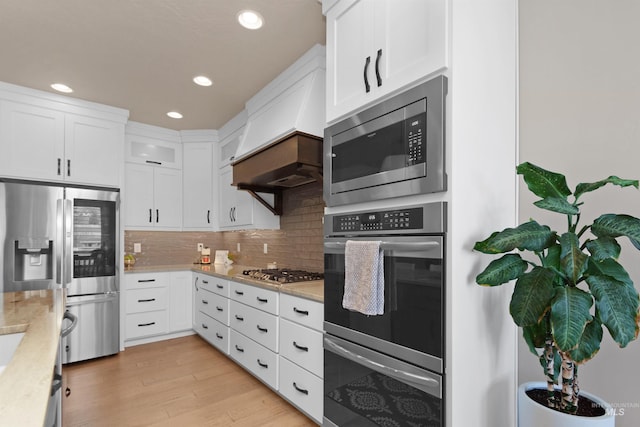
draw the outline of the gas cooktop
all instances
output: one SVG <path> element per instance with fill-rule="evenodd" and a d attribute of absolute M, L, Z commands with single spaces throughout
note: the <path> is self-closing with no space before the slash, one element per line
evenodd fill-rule
<path fill-rule="evenodd" d="M 289 283 L 309 281 L 320 280 L 324 279 L 324 273 L 308 272 L 303 270 L 283 269 L 255 269 L 253 270 L 244 270 L 242 274 L 256 280 L 269 281 L 281 283 Z"/>

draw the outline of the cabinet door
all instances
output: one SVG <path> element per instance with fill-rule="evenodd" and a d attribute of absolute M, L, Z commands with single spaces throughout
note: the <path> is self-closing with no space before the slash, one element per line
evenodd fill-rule
<path fill-rule="evenodd" d="M 148 228 L 153 226 L 154 214 L 153 216 L 154 200 L 154 169 L 150 166 L 140 165 L 127 163 L 125 166 L 125 174 L 124 217 L 124 221 L 125 227 L 139 227 Z"/>
<path fill-rule="evenodd" d="M 213 193 L 213 179 L 212 175 L 213 163 L 212 143 L 192 143 L 184 144 L 183 149 L 183 227 L 187 229 L 214 230 Z"/>
<path fill-rule="evenodd" d="M 65 180 L 80 183 L 119 187 L 120 165 L 122 164 L 124 143 L 124 125 L 104 120 L 67 114 L 65 118 Z"/>
<path fill-rule="evenodd" d="M 154 167 L 154 202 L 153 219 L 155 227 L 159 227 L 169 229 L 180 229 L 182 224 L 182 174 L 180 170 L 160 168 Z"/>
<path fill-rule="evenodd" d="M 169 293 L 170 297 L 169 304 L 169 331 L 173 332 L 192 329 L 193 307 L 193 299 L 191 281 L 192 274 L 188 271 L 183 272 L 172 272 L 170 278 Z"/>
<path fill-rule="evenodd" d="M 374 34 L 374 50 L 371 54 L 377 56 L 380 51 L 378 68 L 380 73 L 381 85 L 377 88 L 376 97 L 383 96 L 436 72 L 441 71 L 447 66 L 447 33 L 446 0 L 404 0 L 400 2 L 392 0 L 381 2 L 376 2 L 374 22 L 376 23 L 376 30 Z M 375 60 L 373 64 L 375 70 Z"/>
<path fill-rule="evenodd" d="M 373 96 L 372 92 L 375 88 L 375 51 L 373 47 L 374 15 L 373 2 L 369 0 L 344 0 L 332 8 L 327 15 L 327 107 L 327 122 L 333 120 L 357 108 L 367 102 Z M 365 82 L 365 72 L 370 86 L 367 93 Z"/>
<path fill-rule="evenodd" d="M 0 168 L 2 176 L 59 181 L 63 180 L 64 146 L 64 114 L 60 112 L 37 107 L 3 100 L 0 104 Z"/>

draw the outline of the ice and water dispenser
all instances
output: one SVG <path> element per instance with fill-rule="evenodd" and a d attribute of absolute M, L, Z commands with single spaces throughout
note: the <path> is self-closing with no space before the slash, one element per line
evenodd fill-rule
<path fill-rule="evenodd" d="M 15 240 L 14 251 L 14 267 L 15 281 L 49 280 L 53 279 L 53 267 L 54 263 L 53 246 L 53 241 L 46 238 L 27 238 Z"/>

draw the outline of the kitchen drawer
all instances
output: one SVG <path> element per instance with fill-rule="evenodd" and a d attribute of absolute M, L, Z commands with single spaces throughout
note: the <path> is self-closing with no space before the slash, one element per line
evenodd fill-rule
<path fill-rule="evenodd" d="M 194 328 L 199 335 L 221 351 L 228 355 L 229 353 L 229 328 L 216 320 L 207 315 L 199 310 L 196 314 L 196 318 Z"/>
<path fill-rule="evenodd" d="M 280 357 L 279 376 L 279 393 L 317 422 L 322 424 L 323 410 L 323 380 L 296 365 L 285 358 Z"/>
<path fill-rule="evenodd" d="M 230 303 L 230 327 L 242 333 L 253 340 L 275 352 L 278 352 L 278 317 L 232 300 Z"/>
<path fill-rule="evenodd" d="M 275 315 L 278 315 L 278 292 L 263 288 L 246 284 L 231 281 L 231 297 L 232 299 Z"/>
<path fill-rule="evenodd" d="M 280 355 L 285 357 L 321 378 L 323 377 L 323 337 L 322 333 L 305 327 L 289 321 L 285 319 L 280 318 L 279 331 L 280 338 L 279 345 L 279 351 Z"/>
<path fill-rule="evenodd" d="M 125 291 L 126 305 L 126 313 L 137 313 L 164 310 L 167 308 L 166 288 L 149 288 L 147 289 L 129 289 Z"/>
<path fill-rule="evenodd" d="M 140 289 L 154 287 L 165 287 L 169 285 L 170 277 L 170 273 L 127 273 L 125 276 L 125 281 L 126 289 Z"/>
<path fill-rule="evenodd" d="M 229 281 L 212 276 L 201 274 L 195 273 L 195 283 L 197 287 L 213 292 L 222 296 L 229 297 L 230 289 Z"/>
<path fill-rule="evenodd" d="M 168 332 L 167 325 L 167 311 L 155 311 L 153 312 L 149 312 L 129 314 L 126 315 L 125 325 L 126 335 L 127 339 L 131 339 L 155 335 L 163 334 Z"/>
<path fill-rule="evenodd" d="M 201 290 L 196 297 L 197 298 L 196 303 L 197 309 L 227 326 L 229 326 L 229 315 L 230 311 L 229 306 L 229 299 L 220 295 L 205 290 Z"/>
<path fill-rule="evenodd" d="M 323 331 L 324 309 L 324 304 L 319 302 L 282 293 L 280 295 L 280 316 L 316 330 L 319 331 Z"/>
<path fill-rule="evenodd" d="M 230 356 L 245 368 L 269 386 L 275 390 L 278 390 L 278 355 L 238 332 L 230 328 L 230 347 L 229 352 Z"/>

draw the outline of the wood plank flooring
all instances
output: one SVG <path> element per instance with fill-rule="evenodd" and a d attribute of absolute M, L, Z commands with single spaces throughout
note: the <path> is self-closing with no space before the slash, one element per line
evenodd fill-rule
<path fill-rule="evenodd" d="M 132 347 L 116 355 L 64 366 L 65 386 L 71 389 L 70 397 L 63 397 L 63 423 L 65 427 L 106 426 L 232 426 L 245 427 L 262 426 L 295 427 L 317 426 L 281 397 L 198 336 L 196 335 Z"/>

